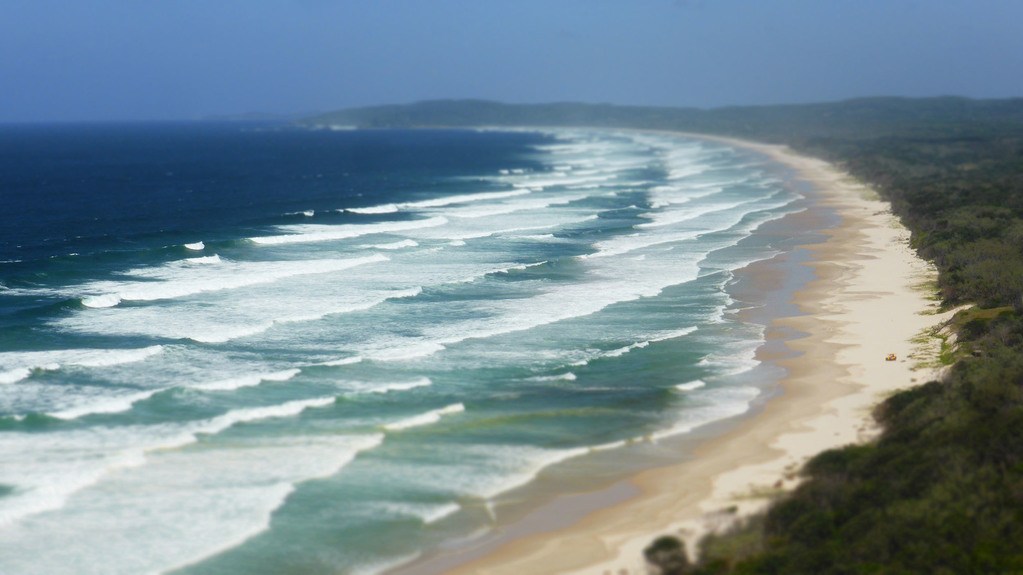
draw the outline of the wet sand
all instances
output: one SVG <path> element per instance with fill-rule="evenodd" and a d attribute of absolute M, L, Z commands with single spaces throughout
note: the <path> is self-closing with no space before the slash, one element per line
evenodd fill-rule
<path fill-rule="evenodd" d="M 890 392 L 937 377 L 936 369 L 922 365 L 938 355 L 940 340 L 918 337 L 943 321 L 948 314 L 938 315 L 932 288 L 935 271 L 908 247 L 909 234 L 874 193 L 827 163 L 792 153 L 783 147 L 690 134 L 764 154 L 789 170 L 788 185 L 796 186 L 808 199 L 808 210 L 765 225 L 757 233 L 794 237 L 798 246 L 774 258 L 752 264 L 738 274 L 732 295 L 753 305 L 739 312 L 744 320 L 767 324 L 766 340 L 756 357 L 780 376 L 779 391 L 763 401 L 746 416 L 705 427 L 676 446 L 678 462 L 640 471 L 625 480 L 570 495 L 552 496 L 536 508 L 503 521 L 482 542 L 415 561 L 395 573 L 439 573 L 511 575 L 645 573 L 641 550 L 660 534 L 675 534 L 692 546 L 701 535 L 764 508 L 773 496 L 796 485 L 796 471 L 806 459 L 829 448 L 869 440 L 877 433 L 869 411 Z M 889 353 L 896 353 L 897 361 L 884 360 Z"/>

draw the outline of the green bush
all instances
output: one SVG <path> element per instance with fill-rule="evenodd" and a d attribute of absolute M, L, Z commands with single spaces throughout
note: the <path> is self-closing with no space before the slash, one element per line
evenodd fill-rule
<path fill-rule="evenodd" d="M 657 567 L 661 575 L 683 575 L 689 572 L 690 564 L 684 544 L 676 537 L 664 536 L 657 539 L 644 550 L 644 555 L 648 563 Z"/>

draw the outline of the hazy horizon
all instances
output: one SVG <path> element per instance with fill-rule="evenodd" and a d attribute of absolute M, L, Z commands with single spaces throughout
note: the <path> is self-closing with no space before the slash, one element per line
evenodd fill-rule
<path fill-rule="evenodd" d="M 511 103 L 578 102 L 710 108 L 734 105 L 794 104 L 876 96 L 1002 98 L 1023 96 L 1023 39 L 1015 26 L 1023 17 L 1023 4 L 1006 0 L 921 2 L 906 1 L 836 4 L 794 0 L 760 3 L 744 1 L 653 1 L 640 4 L 606 1 L 486 3 L 452 0 L 418 3 L 400 0 L 369 4 L 315 0 L 200 3 L 194 0 L 158 5 L 113 0 L 73 3 L 15 0 L 0 25 L 0 77 L 7 89 L 0 93 L 0 122 L 191 120 L 220 115 L 259 114 L 303 115 L 351 107 L 442 99 L 484 99 Z"/>

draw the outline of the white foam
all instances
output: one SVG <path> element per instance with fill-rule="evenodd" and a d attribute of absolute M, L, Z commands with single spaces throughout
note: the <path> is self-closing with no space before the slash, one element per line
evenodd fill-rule
<path fill-rule="evenodd" d="M 425 457 L 417 459 L 416 473 L 402 478 L 403 483 L 409 484 L 415 489 L 451 498 L 473 497 L 489 502 L 500 495 L 531 482 L 547 467 L 591 452 L 589 448 L 552 449 L 521 445 L 491 444 L 459 444 L 421 445 Z M 391 473 L 390 469 L 379 471 L 384 474 Z"/>
<path fill-rule="evenodd" d="M 301 212 L 305 217 L 313 217 L 316 211 L 312 210 L 306 210 Z"/>
<path fill-rule="evenodd" d="M 680 391 L 691 391 L 702 388 L 706 386 L 705 382 L 701 380 L 696 380 L 684 383 L 676 385 L 675 388 Z"/>
<path fill-rule="evenodd" d="M 701 366 L 712 367 L 722 370 L 728 375 L 735 375 L 744 373 L 760 365 L 759 361 L 755 359 L 756 349 L 759 345 L 759 341 L 753 340 L 747 342 L 742 342 L 743 349 L 736 349 L 733 353 L 728 355 L 720 354 L 713 354 L 703 358 L 697 364 Z"/>
<path fill-rule="evenodd" d="M 200 450 L 154 451 L 147 456 L 146 465 L 121 467 L 117 473 L 97 478 L 102 480 L 76 492 L 62 513 L 37 514 L 30 521 L 8 522 L 4 530 L 5 553 L 0 554 L 0 572 L 36 575 L 73 572 L 84 575 L 151 573 L 171 571 L 234 547 L 269 527 L 271 515 L 285 500 L 297 483 L 338 473 L 360 453 L 381 444 L 383 434 L 364 436 L 278 436 L 243 441 L 242 446 L 209 444 Z M 3 498 L 2 506 L 29 494 L 16 493 L 14 497 Z M 159 487 L 159 497 L 152 497 L 154 485 Z"/>
<path fill-rule="evenodd" d="M 652 220 L 651 222 L 635 225 L 636 229 L 653 228 L 671 226 L 694 221 L 703 216 L 717 212 L 724 212 L 745 205 L 756 203 L 759 199 L 746 200 L 724 204 L 717 204 L 691 209 L 678 209 L 644 214 L 640 216 Z"/>
<path fill-rule="evenodd" d="M 359 363 L 363 361 L 363 358 L 360 356 L 354 356 L 352 357 L 343 358 L 341 359 L 328 361 L 321 363 L 321 365 L 328 366 L 336 366 L 349 365 Z"/>
<path fill-rule="evenodd" d="M 316 225 L 312 224 L 297 226 L 281 226 L 282 231 L 289 232 L 283 235 L 254 237 L 248 239 L 252 242 L 261 245 L 281 245 L 297 243 L 303 243 L 333 241 L 355 238 L 367 235 L 384 234 L 442 226 L 449 222 L 446 218 L 437 216 L 425 219 L 393 222 L 384 222 L 369 224 Z"/>
<path fill-rule="evenodd" d="M 594 243 L 593 247 L 598 250 L 594 253 L 582 255 L 578 259 L 602 258 L 626 254 L 641 249 L 692 240 L 702 235 L 726 231 L 737 225 L 746 217 L 748 212 L 734 213 L 724 210 L 729 218 L 719 223 L 714 223 L 710 228 L 702 226 L 692 229 L 675 229 L 671 226 L 656 227 L 656 232 L 643 231 L 639 233 L 622 236 Z M 640 224 L 637 228 L 646 224 Z"/>
<path fill-rule="evenodd" d="M 691 203 L 695 200 L 709 198 L 724 191 L 727 186 L 739 182 L 735 181 L 715 181 L 715 182 L 699 184 L 691 183 L 652 186 L 648 192 L 648 202 L 652 208 L 660 209 L 672 206 L 679 206 Z"/>
<path fill-rule="evenodd" d="M 298 415 L 308 409 L 328 406 L 336 403 L 336 398 L 331 396 L 304 400 L 296 400 L 272 406 L 241 409 L 231 411 L 221 416 L 212 419 L 196 427 L 195 433 L 208 434 L 215 434 L 223 431 L 237 424 L 275 418 L 290 417 Z"/>
<path fill-rule="evenodd" d="M 128 363 L 138 362 L 163 352 L 165 348 L 161 345 L 155 345 L 144 348 L 120 350 L 104 350 L 89 354 L 84 354 L 75 358 L 61 362 L 57 359 L 57 363 L 72 364 L 87 367 L 105 367 Z"/>
<path fill-rule="evenodd" d="M 454 404 L 389 424 L 384 425 L 382 428 L 388 431 L 401 431 L 412 428 L 432 424 L 438 422 L 444 416 L 464 412 L 465 408 L 462 403 Z"/>
<path fill-rule="evenodd" d="M 491 227 L 481 229 L 463 228 L 456 230 L 447 231 L 441 236 L 445 239 L 464 242 L 464 240 L 483 238 L 506 235 L 513 235 L 522 232 L 530 232 L 563 227 L 569 225 L 582 223 L 598 219 L 598 215 L 594 214 L 579 218 L 565 218 L 553 223 L 540 225 L 519 226 L 494 229 Z"/>
<path fill-rule="evenodd" d="M 487 274 L 490 275 L 490 273 L 497 274 L 506 274 L 512 271 L 521 271 L 532 268 L 544 266 L 549 263 L 546 259 L 542 261 L 525 264 L 517 264 L 497 269 Z"/>
<path fill-rule="evenodd" d="M 529 185 L 533 185 L 542 187 L 546 189 L 558 186 L 570 189 L 598 189 L 603 185 L 616 179 L 619 177 L 617 173 L 612 172 L 608 173 L 602 173 L 592 176 L 583 176 L 573 177 L 566 174 L 556 174 L 560 177 L 549 179 L 534 179 L 529 181 Z"/>
<path fill-rule="evenodd" d="M 141 464 L 141 454 L 135 450 L 111 453 L 106 451 L 115 445 L 108 429 L 87 434 L 80 433 L 66 433 L 49 436 L 27 436 L 23 434 L 10 434 L 0 437 L 0 445 L 4 454 L 19 464 L 0 466 L 0 482 L 15 489 L 0 501 L 0 528 L 4 528 L 25 517 L 62 507 L 70 495 L 96 482 L 110 470 Z M 1 566 L 7 554 L 0 554 Z M 59 446 L 55 438 L 60 438 Z"/>
<path fill-rule="evenodd" d="M 382 214 L 395 213 L 401 211 L 419 211 L 456 205 L 505 199 L 528 194 L 531 190 L 510 190 L 512 191 L 489 192 L 442 197 L 414 202 L 394 203 L 358 208 L 348 208 L 344 211 L 361 214 Z"/>
<path fill-rule="evenodd" d="M 197 389 L 205 391 L 228 391 L 242 388 L 255 386 L 265 381 L 279 382 L 288 381 L 300 373 L 302 369 L 295 368 L 276 372 L 256 374 L 232 378 L 206 383 L 188 386 Z"/>
<path fill-rule="evenodd" d="M 326 274 L 350 269 L 358 266 L 387 261 L 388 257 L 381 254 L 374 254 L 369 256 L 346 259 L 327 259 L 284 261 L 242 262 L 225 261 L 220 259 L 196 258 L 157 267 L 132 269 L 125 274 L 141 281 L 107 281 L 93 282 L 77 289 L 103 293 L 83 298 L 82 303 L 88 307 L 97 308 L 112 307 L 123 301 L 153 301 L 178 298 L 204 293 L 235 289 L 255 285 L 274 282 L 287 278 L 304 275 Z M 195 259 L 206 260 L 194 263 Z"/>
<path fill-rule="evenodd" d="M 343 211 L 360 214 L 384 214 L 395 213 L 399 211 L 399 207 L 395 204 L 387 204 L 376 206 L 372 206 L 360 208 L 347 208 Z"/>
<path fill-rule="evenodd" d="M 55 323 L 63 330 L 89 334 L 100 333 L 105 335 L 118 334 L 126 336 L 192 340 L 201 343 L 218 343 L 261 334 L 276 326 L 278 335 L 307 329 L 303 325 L 337 314 L 347 314 L 369 309 L 388 301 L 414 297 L 422 293 L 422 287 L 414 286 L 403 289 L 381 289 L 396 282 L 392 272 L 368 266 L 357 271 L 347 271 L 343 276 L 325 277 L 310 275 L 293 277 L 280 287 L 255 285 L 232 294 L 212 294 L 204 297 L 169 301 L 162 305 L 136 306 L 78 314 L 61 318 Z M 433 267 L 411 266 L 411 270 L 428 272 L 423 278 L 428 283 L 433 283 Z"/>
<path fill-rule="evenodd" d="M 411 288 L 386 292 L 388 301 L 389 300 L 411 298 L 415 297 L 421 294 L 424 289 L 420 286 L 416 286 Z"/>
<path fill-rule="evenodd" d="M 27 378 L 31 375 L 32 371 L 28 368 L 18 368 L 1 372 L 0 373 L 0 384 L 12 384 Z"/>
<path fill-rule="evenodd" d="M 692 327 L 688 327 L 677 330 L 671 330 L 654 337 L 649 340 L 651 342 L 660 342 L 678 338 L 692 333 L 698 329 L 698 327 L 694 326 Z"/>
<path fill-rule="evenodd" d="M 116 294 L 103 294 L 105 295 L 94 296 L 82 298 L 81 302 L 84 306 L 92 308 L 107 308 L 116 306 L 121 303 L 121 298 Z"/>
<path fill-rule="evenodd" d="M 387 338 L 380 341 L 371 341 L 359 352 L 375 360 L 390 361 L 423 357 L 436 353 L 451 345 L 474 339 L 484 339 L 527 330 L 562 321 L 591 315 L 615 304 L 658 295 L 666 287 L 697 279 L 699 270 L 697 262 L 701 254 L 688 255 L 688 261 L 676 257 L 669 266 L 652 266 L 629 260 L 598 260 L 584 282 L 545 284 L 540 294 L 525 298 L 499 299 L 474 304 L 483 318 L 426 326 L 419 337 Z"/>
<path fill-rule="evenodd" d="M 589 448 L 574 448 L 561 450 L 537 450 L 531 449 L 520 450 L 527 454 L 526 465 L 517 465 L 518 469 L 512 468 L 501 474 L 501 479 L 484 486 L 476 491 L 476 495 L 483 499 L 491 500 L 502 494 L 523 486 L 534 480 L 542 470 L 548 467 L 589 453 Z"/>
<path fill-rule="evenodd" d="M 402 361 L 416 359 L 426 357 L 445 349 L 444 345 L 440 343 L 427 341 L 408 344 L 404 343 L 397 345 L 387 345 L 380 349 L 372 350 L 367 350 L 366 357 L 374 361 L 388 362 L 391 361 Z"/>
<path fill-rule="evenodd" d="M 195 330 L 188 333 L 175 333 L 173 337 L 185 338 L 198 343 L 212 344 L 217 343 L 223 343 L 234 340 L 257 335 L 267 331 L 274 325 L 274 321 L 268 321 L 259 323 L 236 326 L 218 326 L 214 329 L 204 328 L 193 329 Z"/>
<path fill-rule="evenodd" d="M 375 504 L 374 507 L 379 508 L 382 513 L 415 517 L 423 523 L 427 525 L 435 523 L 457 512 L 462 508 L 458 503 L 427 504 L 423 503 L 402 503 L 389 503 Z"/>
<path fill-rule="evenodd" d="M 708 167 L 703 165 L 697 165 L 690 163 L 685 163 L 687 164 L 672 166 L 669 170 L 669 180 L 682 180 L 705 173 L 708 169 Z"/>
<path fill-rule="evenodd" d="M 637 349 L 642 349 L 654 343 L 685 336 L 699 329 L 696 326 L 674 331 L 670 331 L 665 334 L 632 344 L 624 347 L 601 353 L 600 355 L 604 357 L 618 357 Z"/>
<path fill-rule="evenodd" d="M 364 244 L 359 246 L 360 248 L 371 249 L 392 250 L 396 250 L 411 247 L 416 247 L 420 245 L 414 240 L 405 239 L 397 242 L 382 244 Z"/>
<path fill-rule="evenodd" d="M 15 352 L 0 352 L 0 369 L 4 370 L 0 374 L 9 374 L 10 383 L 18 380 L 12 379 L 17 375 L 23 375 L 22 379 L 29 376 L 32 369 L 40 369 L 55 370 L 65 366 L 96 367 L 106 367 L 142 361 L 165 351 L 161 344 L 144 348 L 126 349 L 72 349 L 45 351 Z M 0 375 L 0 383 L 4 380 Z"/>
<path fill-rule="evenodd" d="M 619 449 L 628 445 L 637 443 L 643 440 L 641 438 L 631 438 L 633 439 L 620 440 L 612 442 L 590 446 L 588 448 L 591 453 L 595 453 Z"/>
<path fill-rule="evenodd" d="M 418 388 L 431 386 L 433 382 L 429 377 L 423 377 L 418 379 L 406 382 L 398 382 L 382 384 L 361 383 L 354 386 L 356 391 L 377 394 L 385 394 L 398 391 L 405 391 Z"/>
<path fill-rule="evenodd" d="M 224 341 L 234 334 L 258 332 L 276 324 L 254 350 L 278 350 L 285 354 L 306 354 L 315 358 L 340 358 L 327 365 L 352 365 L 364 357 L 373 360 L 422 357 L 469 338 L 486 338 L 594 313 L 614 304 L 656 295 L 662 288 L 694 278 L 706 246 L 718 240 L 713 238 L 697 243 L 663 247 L 638 254 L 646 261 L 614 257 L 552 261 L 550 280 L 535 272 L 511 281 L 490 277 L 481 287 L 500 289 L 502 297 L 478 299 L 456 297 L 475 294 L 477 288 L 450 284 L 463 278 L 523 268 L 508 261 L 531 261 L 553 257 L 540 245 L 492 240 L 473 242 L 472 248 L 425 254 L 423 249 L 392 253 L 392 265 L 366 266 L 331 278 L 309 275 L 272 285 L 145 305 L 125 305 L 119 309 L 76 311 L 68 314 L 74 321 L 54 320 L 55 330 L 108 335 L 136 333 L 166 337 L 189 336 Z M 26 456 L 39 453 L 60 461 L 70 449 L 76 460 L 52 475 L 70 480 L 99 477 L 68 502 L 66 513 L 47 514 L 19 525 L 31 525 L 32 535 L 4 537 L 24 563 L 0 556 L 0 572 L 23 572 L 33 556 L 39 557 L 39 571 L 58 564 L 56 557 L 86 557 L 86 564 L 104 565 L 103 558 L 118 557 L 118 567 L 128 572 L 158 572 L 182 565 L 244 541 L 267 526 L 271 512 L 285 500 L 295 480 L 309 476 L 308 470 L 325 470 L 351 451 L 334 444 L 334 418 L 315 418 L 316 448 L 301 441 L 280 450 L 247 442 L 259 435 L 257 443 L 276 439 L 281 431 L 300 429 L 296 422 L 250 426 L 242 432 L 204 438 L 201 445 L 179 448 L 199 433 L 214 434 L 228 426 L 262 416 L 273 417 L 302 409 L 301 405 L 282 411 L 278 407 L 248 408 L 208 420 L 162 426 L 121 426 L 118 430 L 89 429 L 90 438 L 64 441 L 63 430 L 49 451 L 29 448 L 44 447 L 40 442 L 24 447 Z M 400 511 L 428 522 L 440 520 L 458 506 L 441 502 L 463 497 L 492 497 L 530 481 L 547 466 L 589 452 L 620 447 L 624 442 L 567 450 L 491 445 L 473 447 L 464 461 L 460 442 L 434 442 L 440 464 L 420 469 L 408 479 L 403 472 L 390 479 L 403 486 L 420 481 L 434 487 L 426 504 Z M 394 232 L 399 236 L 320 246 L 305 246 L 261 252 L 275 258 L 301 250 L 323 257 L 351 254 L 362 244 L 379 248 L 425 238 L 438 239 L 467 234 L 471 237 L 518 233 L 527 228 L 544 229 L 543 234 L 584 216 L 591 221 L 597 209 L 574 204 L 460 219 L 449 218 L 448 225 Z M 449 402 L 409 408 L 431 392 L 427 389 L 402 394 L 430 384 L 408 367 L 373 364 L 357 369 L 313 369 L 310 384 L 336 386 L 338 393 L 392 393 L 392 397 L 362 398 L 365 402 L 403 405 L 408 415 Z M 518 355 L 545 346 L 543 338 L 600 326 L 612 328 L 599 334 L 599 342 L 620 341 L 620 345 L 646 338 L 622 349 L 629 350 L 648 346 L 666 334 L 618 324 L 634 308 L 657 307 L 640 303 L 616 308 L 606 315 L 545 330 L 491 342 L 476 341 L 450 352 L 456 362 L 477 351 Z M 223 379 L 225 373 L 246 375 L 246 368 L 227 371 L 217 360 L 243 366 L 250 346 L 210 347 L 183 345 L 200 355 L 168 363 L 187 373 L 190 379 L 166 378 L 170 381 L 211 382 L 231 390 L 263 380 L 259 377 Z M 131 278 L 147 284 L 181 280 L 205 267 L 230 276 L 231 261 L 179 262 L 161 268 L 160 275 Z M 401 208 L 439 216 L 448 211 L 466 214 L 503 210 L 512 204 L 545 203 L 548 192 L 537 192 L 526 201 L 516 202 L 495 198 L 475 206 L 425 206 Z M 398 292 L 419 293 L 420 287 L 425 285 L 433 297 L 380 306 L 372 312 L 294 326 L 280 324 L 320 317 L 327 313 L 363 309 Z M 192 400 L 236 402 L 300 391 L 303 387 L 286 383 L 219 397 L 186 394 Z M 52 467 L 41 474 L 20 467 L 0 474 L 23 476 L 14 493 L 0 498 L 0 508 L 28 492 L 28 480 L 52 473 Z M 613 216 L 572 240 L 581 246 L 591 238 L 614 234 L 623 220 Z M 608 146 L 605 157 L 589 157 L 593 148 L 582 145 L 575 151 L 600 168 L 623 146 Z M 600 176 L 583 172 L 575 158 L 551 158 L 573 177 Z M 631 230 L 660 239 L 679 232 L 674 224 Z M 524 186 L 515 192 L 521 196 L 540 187 L 509 172 L 504 184 Z M 626 190 L 618 185 L 624 178 L 609 180 L 622 189 L 623 203 L 638 202 L 643 190 Z M 678 398 L 678 404 L 700 405 L 709 389 Z M 678 188 L 712 179 L 706 174 L 676 183 Z M 572 349 L 572 359 L 609 352 Z M 335 381 L 355 373 L 377 382 Z M 566 177 L 544 172 L 539 179 L 561 179 L 561 185 L 590 185 L 564 182 Z M 162 488 L 159 501 L 146 501 L 152 485 Z M 288 228 L 288 232 L 302 233 L 339 226 Z M 43 386 L 31 382 L 6 389 L 11 392 Z M 66 539 L 68 543 L 51 550 L 43 543 Z M 445 361 L 422 364 L 425 369 L 449 364 Z M 537 373 L 558 373 L 566 370 L 549 371 L 531 364 Z M 677 202 L 667 201 L 665 211 L 676 210 Z M 85 295 L 110 295 L 120 291 L 99 291 Z M 466 244 L 462 238 L 450 237 L 451 244 Z M 552 240 L 544 235 L 520 238 Z M 119 552 L 131 551 L 122 563 Z M 568 372 L 553 376 L 570 380 Z M 218 375 L 201 377 L 216 368 Z M 10 365 L 11 369 L 24 369 L 27 365 Z M 99 531 L 88 526 L 112 526 Z M 600 205 L 619 203 L 600 199 Z M 704 227 L 702 222 L 692 222 L 694 228 Z M 587 333 L 583 345 L 594 340 Z M 450 415 L 432 413 L 439 420 Z M 47 493 L 60 495 L 62 487 Z M 733 228 L 727 236 L 740 236 Z M 40 494 L 46 487 L 31 488 Z M 293 465 L 307 470 L 299 474 Z M 529 347 L 517 345 L 527 339 Z"/>
<path fill-rule="evenodd" d="M 663 250 L 643 261 L 634 261 L 628 266 L 615 257 L 606 262 L 586 262 L 590 271 L 579 285 L 554 284 L 543 288 L 547 292 L 535 297 L 481 305 L 480 310 L 486 318 L 471 322 L 461 322 L 453 326 L 428 325 L 421 337 L 373 338 L 354 351 L 371 359 L 385 361 L 419 358 L 435 353 L 449 345 L 473 338 L 485 338 L 594 313 L 611 304 L 656 295 L 665 287 L 694 279 L 698 271 L 696 263 L 703 254 L 690 254 L 683 250 L 664 255 Z M 640 247 L 680 241 L 707 232 L 706 228 L 682 231 L 660 226 L 625 238 L 625 245 L 608 247 L 624 247 L 626 252 Z M 479 229 L 465 228 L 460 224 L 440 231 L 456 241 L 469 237 L 481 237 L 524 230 L 535 226 L 498 227 L 493 225 L 483 226 Z M 499 222 L 522 222 L 522 217 L 509 218 Z M 549 210 L 563 218 L 567 210 Z M 745 214 L 728 213 L 727 217 L 743 218 Z M 612 249 L 600 255 L 612 256 Z M 597 217 L 589 214 L 587 220 Z"/>
<path fill-rule="evenodd" d="M 667 437 L 689 433 L 697 428 L 707 424 L 743 414 L 749 411 L 752 402 L 760 393 L 759 389 L 752 387 L 728 387 L 710 390 L 699 394 L 704 404 L 695 407 L 691 406 L 679 414 L 680 418 L 672 427 L 655 433 L 650 436 L 656 441 Z"/>
<path fill-rule="evenodd" d="M 198 251 L 205 249 L 204 242 L 200 241 L 199 242 L 191 243 L 184 244 L 183 248 L 184 247 L 189 250 Z"/>
<path fill-rule="evenodd" d="M 493 217 L 527 211 L 545 210 L 551 207 L 565 205 L 586 198 L 586 195 L 577 194 L 575 195 L 560 195 L 543 198 L 537 198 L 493 204 L 476 205 L 443 211 L 444 215 L 448 217 L 472 219 Z"/>
<path fill-rule="evenodd" d="M 190 265 L 217 264 L 222 263 L 220 256 L 216 254 L 212 254 L 214 255 L 201 257 L 184 259 L 182 263 Z"/>
<path fill-rule="evenodd" d="M 549 376 L 541 376 L 530 378 L 537 381 L 574 381 L 578 378 L 574 373 L 570 372 L 566 372 L 566 373 Z"/>
<path fill-rule="evenodd" d="M 336 401 L 333 396 L 307 400 L 298 400 L 276 405 L 235 410 L 207 420 L 179 424 L 121 427 L 95 427 L 87 429 L 36 435 L 16 434 L 0 435 L 0 452 L 20 463 L 15 466 L 0 466 L 0 484 L 14 486 L 15 494 L 0 499 L 0 528 L 31 515 L 63 507 L 71 495 L 95 484 L 111 472 L 144 465 L 147 452 L 179 448 L 195 442 L 200 434 L 217 434 L 239 423 L 298 415 L 307 409 L 331 405 Z"/>
<path fill-rule="evenodd" d="M 135 403 L 149 398 L 167 388 L 158 388 L 139 392 L 126 394 L 121 396 L 105 398 L 99 401 L 48 413 L 48 415 L 60 419 L 71 420 L 94 414 L 109 414 L 122 412 L 130 410 Z"/>
<path fill-rule="evenodd" d="M 411 209 L 415 210 L 420 209 L 445 207 L 453 205 L 504 199 L 530 194 L 530 190 L 509 190 L 511 191 L 488 192 L 450 196 L 414 202 L 399 204 L 400 209 Z"/>
<path fill-rule="evenodd" d="M 650 342 L 648 341 L 642 341 L 620 348 L 615 349 L 604 353 L 602 355 L 610 358 L 619 357 L 636 349 L 641 349 L 647 347 Z"/>

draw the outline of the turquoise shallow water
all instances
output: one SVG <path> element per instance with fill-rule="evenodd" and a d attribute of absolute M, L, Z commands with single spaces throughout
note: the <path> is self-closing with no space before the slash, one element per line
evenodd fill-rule
<path fill-rule="evenodd" d="M 760 226 L 801 208 L 800 199 L 761 158 L 721 145 L 664 135 L 569 130 L 546 132 L 349 132 L 167 126 L 8 133 L 2 142 L 23 154 L 3 186 L 20 211 L 6 228 L 0 275 L 0 573 L 371 573 L 488 529 L 507 495 L 558 462 L 584 462 L 632 443 L 683 436 L 697 426 L 743 413 L 761 391 L 748 380 L 764 328 L 737 320 L 727 289 L 734 271 L 786 248 L 752 234 Z"/>

